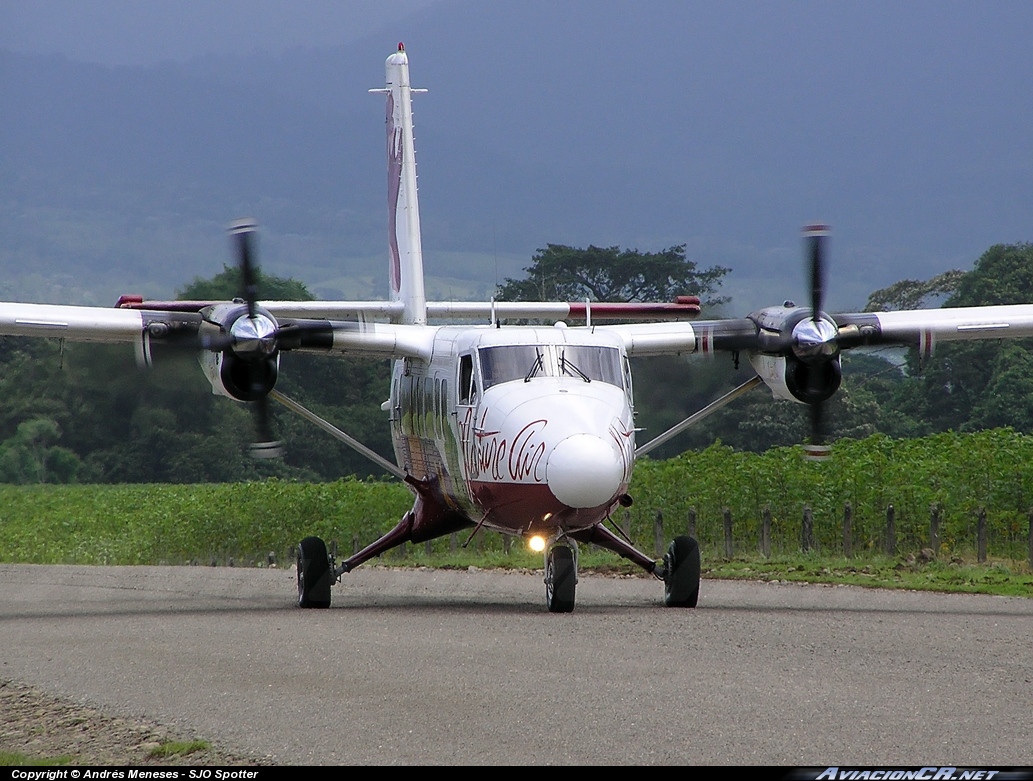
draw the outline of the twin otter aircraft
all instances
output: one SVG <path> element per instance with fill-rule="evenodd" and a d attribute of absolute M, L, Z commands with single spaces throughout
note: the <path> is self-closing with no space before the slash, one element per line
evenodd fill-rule
<path fill-rule="evenodd" d="M 1033 305 L 833 315 L 823 312 L 824 226 L 806 228 L 812 292 L 809 308 L 787 303 L 761 310 L 741 319 L 686 322 L 699 314 L 699 299 L 685 296 L 672 303 L 434 303 L 425 299 L 411 108 L 412 89 L 405 49 L 401 45 L 386 61 L 386 88 L 387 128 L 390 302 L 258 302 L 251 246 L 254 224 L 245 221 L 233 226 L 246 290 L 235 302 L 148 302 L 125 296 L 114 309 L 8 303 L 0 304 L 0 334 L 133 344 L 142 362 L 149 362 L 151 345 L 165 343 L 196 347 L 213 392 L 256 405 L 261 442 L 252 447 L 258 456 L 277 455 L 279 446 L 268 432 L 266 407 L 271 396 L 363 452 L 404 481 L 415 495 L 414 505 L 392 530 L 363 550 L 337 564 L 321 539 L 310 537 L 300 542 L 297 561 L 299 605 L 306 608 L 329 607 L 331 584 L 362 563 L 400 544 L 434 539 L 460 529 L 484 527 L 525 538 L 545 556 L 546 606 L 555 613 L 574 609 L 578 543 L 593 543 L 628 559 L 663 581 L 666 606 L 695 607 L 700 587 L 699 547 L 691 537 L 676 537 L 662 561 L 655 561 L 605 525 L 615 507 L 632 504 L 628 492 L 635 458 L 753 386 L 764 383 L 776 397 L 811 405 L 814 428 L 810 456 L 820 458 L 821 408 L 841 385 L 840 351 L 863 345 L 894 344 L 916 346 L 928 354 L 935 341 L 1033 336 Z M 355 354 L 394 360 L 390 399 L 382 406 L 391 425 L 397 468 L 274 389 L 281 350 Z M 648 444 L 637 446 L 629 357 L 718 351 L 746 354 L 758 376 Z M 552 320 L 556 326 L 504 325 L 507 320 Z M 481 321 L 476 325 L 430 325 L 443 320 Z"/>

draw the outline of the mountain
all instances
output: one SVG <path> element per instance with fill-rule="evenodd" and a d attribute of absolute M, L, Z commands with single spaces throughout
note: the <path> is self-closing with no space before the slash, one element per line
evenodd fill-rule
<path fill-rule="evenodd" d="M 505 277 L 515 275 L 545 243 L 616 245 L 652 250 L 683 243 L 697 263 L 730 265 L 734 312 L 803 293 L 798 229 L 816 219 L 833 225 L 832 306 L 859 308 L 872 288 L 971 264 L 989 244 L 1029 240 L 1029 206 L 1033 201 L 1033 105 L 1027 83 L 1033 60 L 1027 41 L 1033 5 L 999 4 L 991 15 L 979 6 L 917 2 L 904 5 L 627 2 L 620 0 L 482 3 L 458 0 L 425 6 L 388 30 L 329 46 L 143 66 L 100 66 L 52 56 L 0 52 L 0 297 L 109 304 L 123 291 L 167 296 L 195 276 L 211 276 L 229 257 L 222 225 L 245 214 L 260 220 L 263 264 L 271 273 L 299 277 L 324 298 L 384 294 L 385 180 L 382 100 L 365 92 L 383 84 L 383 60 L 402 39 L 410 54 L 414 85 L 430 89 L 415 102 L 424 245 L 433 296 L 484 297 Z"/>

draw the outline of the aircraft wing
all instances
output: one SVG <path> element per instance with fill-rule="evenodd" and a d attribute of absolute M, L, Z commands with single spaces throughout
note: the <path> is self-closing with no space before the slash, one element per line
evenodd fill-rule
<path fill-rule="evenodd" d="M 425 303 L 427 318 L 446 320 L 512 320 L 516 319 L 581 320 L 589 322 L 593 319 L 646 320 L 683 320 L 697 317 L 700 312 L 699 298 L 692 296 L 679 296 L 674 302 L 662 303 L 524 302 L 497 302 L 433 301 Z M 399 301 L 372 300 L 368 301 L 265 301 L 261 306 L 277 317 L 326 319 L 331 320 L 399 320 L 403 314 L 403 304 Z M 205 301 L 147 301 L 135 296 L 123 296 L 117 305 L 121 308 L 178 312 L 196 312 L 217 302 Z"/>
<path fill-rule="evenodd" d="M 1033 337 L 1033 304 L 893 311 L 889 312 L 836 315 L 835 319 L 842 333 L 845 328 L 857 328 L 867 344 L 898 344 L 916 347 L 926 353 L 930 352 L 936 342 Z"/>
<path fill-rule="evenodd" d="M 95 342 L 134 343 L 140 342 L 153 314 L 157 314 L 159 320 L 165 318 L 166 313 L 160 313 L 96 307 L 14 303 L 1 303 L 0 308 L 0 334 L 18 336 L 63 338 L 72 341 Z M 200 321 L 200 315 L 192 314 L 177 320 L 183 323 L 190 323 L 195 334 Z"/>
<path fill-rule="evenodd" d="M 233 347 L 233 323 L 248 313 L 243 304 L 223 303 L 201 311 L 185 306 L 186 311 L 13 303 L 0 303 L 0 335 L 59 338 L 75 342 L 125 343 L 145 351 L 158 344 L 222 351 Z M 337 352 L 385 358 L 430 358 L 434 328 L 365 321 L 361 319 L 341 320 L 286 318 L 277 322 L 275 334 L 279 348 Z"/>
<path fill-rule="evenodd" d="M 916 347 L 928 355 L 936 342 L 1033 337 L 1033 304 L 912 310 L 870 313 L 840 314 L 825 317 L 834 325 L 829 337 L 843 350 L 866 345 L 896 345 Z M 810 309 L 773 306 L 745 318 L 696 321 L 692 323 L 641 323 L 599 326 L 621 336 L 630 356 L 651 356 L 682 353 L 749 352 L 777 354 L 787 351 L 794 343 L 794 327 L 802 321 L 811 319 Z"/>

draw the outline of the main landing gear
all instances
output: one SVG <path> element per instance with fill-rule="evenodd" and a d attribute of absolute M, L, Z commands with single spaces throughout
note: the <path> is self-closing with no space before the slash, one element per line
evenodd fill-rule
<path fill-rule="evenodd" d="M 637 549 L 626 539 L 617 535 L 600 523 L 588 529 L 570 533 L 563 542 L 575 540 L 580 543 L 593 544 L 611 551 L 632 562 L 664 582 L 664 604 L 668 607 L 682 607 L 693 608 L 697 606 L 699 593 L 701 570 L 699 544 L 690 536 L 679 536 L 672 541 L 662 561 L 655 561 Z M 549 598 L 548 584 L 549 563 L 547 558 L 546 566 L 547 580 L 547 598 Z M 551 597 L 548 609 L 553 610 Z"/>
<path fill-rule="evenodd" d="M 697 606 L 700 584 L 701 567 L 699 545 L 694 538 L 687 536 L 679 536 L 672 541 L 663 560 L 664 604 L 668 607 L 685 607 L 692 608 Z"/>
<path fill-rule="evenodd" d="M 600 524 L 589 529 L 564 534 L 546 547 L 544 576 L 547 609 L 554 613 L 571 613 L 574 609 L 577 582 L 578 542 L 603 547 L 637 564 L 646 571 L 664 582 L 664 605 L 670 607 L 695 608 L 698 602 L 701 572 L 699 544 L 690 536 L 679 536 L 672 541 L 662 561 L 653 560 Z M 326 544 L 319 537 L 308 537 L 299 543 L 297 555 L 298 605 L 303 608 L 329 608 L 331 601 L 331 585 L 342 575 L 365 561 L 411 538 L 412 513 L 408 513 L 396 528 L 374 543 L 340 564 L 335 564 L 328 554 Z"/>
<path fill-rule="evenodd" d="M 301 608 L 328 608 L 331 603 L 331 584 L 334 579 L 331 574 L 330 560 L 325 543 L 319 537 L 309 537 L 302 540 L 297 551 L 298 603 Z"/>

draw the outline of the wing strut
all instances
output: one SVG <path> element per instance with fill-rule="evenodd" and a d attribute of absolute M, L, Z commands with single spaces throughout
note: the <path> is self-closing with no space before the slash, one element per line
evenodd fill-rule
<path fill-rule="evenodd" d="M 404 480 L 406 475 L 398 466 L 386 460 L 374 451 L 346 433 L 342 431 L 281 392 L 274 389 L 269 392 L 269 396 L 314 424 L 353 449 L 371 460 L 386 471 L 400 479 Z"/>
<path fill-rule="evenodd" d="M 680 433 L 692 425 L 706 418 L 740 396 L 762 383 L 761 377 L 755 376 L 663 433 L 636 449 L 634 454 L 636 458 L 647 453 Z"/>

